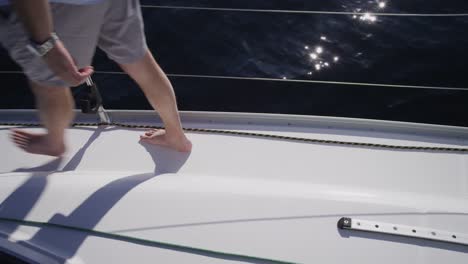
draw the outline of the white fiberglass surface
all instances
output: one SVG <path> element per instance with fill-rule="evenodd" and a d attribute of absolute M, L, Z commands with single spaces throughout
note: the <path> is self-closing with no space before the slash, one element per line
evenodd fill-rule
<path fill-rule="evenodd" d="M 160 147 L 138 144 L 138 136 L 144 131 L 135 129 L 79 127 L 69 130 L 67 135 L 68 151 L 62 159 L 27 154 L 15 148 L 9 141 L 7 128 L 0 130 L 0 202 L 0 216 L 70 225 L 124 235 L 206 249 L 304 263 L 319 259 L 321 263 L 357 262 L 362 263 L 390 263 L 401 262 L 422 263 L 466 263 L 468 254 L 467 247 L 408 238 L 400 238 L 338 230 L 335 223 L 343 216 L 406 225 L 413 225 L 468 234 L 468 227 L 464 224 L 468 219 L 468 159 L 466 154 L 347 147 L 293 142 L 244 136 L 188 133 L 194 145 L 192 153 L 179 153 Z M 146 260 L 155 258 L 168 262 L 216 263 L 223 261 L 230 263 L 232 259 L 214 259 L 202 255 L 159 248 L 92 236 L 76 232 L 46 228 L 38 229 L 1 223 L 0 230 L 9 237 L 39 245 L 64 258 L 90 263 L 102 262 L 105 257 L 97 248 L 106 251 L 119 248 L 112 257 L 114 263 L 125 263 L 133 254 L 143 256 Z M 188 125 L 273 133 L 290 136 L 403 145 L 466 146 L 466 140 L 451 138 L 435 138 L 378 133 L 291 127 L 245 126 L 194 123 Z"/>
<path fill-rule="evenodd" d="M 180 153 L 160 147 L 138 143 L 139 135 L 145 130 L 131 130 L 113 127 L 109 128 L 97 128 L 87 127 L 68 130 L 68 151 L 62 159 L 55 160 L 49 157 L 27 154 L 16 148 L 8 139 L 8 130 L 0 130 L 0 142 L 2 149 L 0 160 L 0 172 L 5 173 L 17 171 L 71 171 L 75 172 L 104 171 L 151 173 L 160 174 L 164 173 L 193 174 L 222 178 L 247 179 L 264 179 L 270 181 L 285 181 L 289 183 L 308 183 L 369 188 L 386 190 L 390 185 L 393 191 L 429 193 L 433 195 L 440 194 L 451 196 L 465 194 L 467 189 L 466 168 L 466 155 L 458 153 L 444 153 L 365 148 L 293 142 L 244 136 L 188 133 L 188 137 L 194 142 L 192 153 Z M 340 136 L 342 141 L 374 142 L 401 145 L 416 145 L 441 144 L 414 140 L 388 139 L 380 137 L 372 137 L 371 133 L 369 137 L 357 136 Z M 281 134 L 317 138 L 336 139 L 337 135 L 290 132 L 283 132 Z M 27 129 L 34 132 L 40 129 Z"/>

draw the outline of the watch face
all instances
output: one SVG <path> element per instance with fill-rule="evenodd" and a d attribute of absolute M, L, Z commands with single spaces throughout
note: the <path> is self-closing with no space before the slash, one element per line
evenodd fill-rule
<path fill-rule="evenodd" d="M 44 45 L 39 46 L 38 50 L 42 57 L 43 56 L 46 54 L 53 48 L 54 44 L 55 43 L 53 43 L 49 41 L 43 44 Z"/>
<path fill-rule="evenodd" d="M 56 42 L 58 39 L 57 35 L 54 33 L 53 33 L 51 38 L 44 43 L 40 45 L 32 43 L 26 47 L 31 51 L 31 52 L 38 56 L 44 56 L 54 47 Z"/>
<path fill-rule="evenodd" d="M 37 50 L 41 57 L 42 56 L 45 54 L 45 50 L 42 46 L 38 46 L 37 49 Z"/>

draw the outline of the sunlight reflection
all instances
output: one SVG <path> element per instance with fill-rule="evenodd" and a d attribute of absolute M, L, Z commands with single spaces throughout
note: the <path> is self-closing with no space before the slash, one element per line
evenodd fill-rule
<path fill-rule="evenodd" d="M 310 56 L 309 63 L 311 68 L 304 71 L 304 74 L 310 76 L 327 71 L 338 65 L 343 65 L 342 60 L 342 54 L 339 52 L 333 51 L 333 48 L 339 41 L 333 37 L 330 32 L 320 32 L 322 33 L 316 37 L 315 43 L 308 43 L 304 47 L 306 56 Z M 377 23 L 379 20 L 379 13 L 389 6 L 390 0 L 370 0 L 358 7 L 352 7 L 352 11 L 356 13 L 352 15 L 352 19 L 359 21 L 359 24 L 370 25 Z M 371 38 L 373 34 L 367 34 L 365 39 Z M 363 54 L 360 52 L 354 55 L 354 57 L 358 57 Z M 330 33 L 330 35 L 326 34 Z"/>
<path fill-rule="evenodd" d="M 330 51 L 326 49 L 327 48 L 322 45 L 316 45 L 313 53 L 308 53 L 308 54 L 313 62 L 313 67 L 314 71 L 307 71 L 306 74 L 310 76 L 311 75 L 315 72 L 318 72 L 326 69 L 327 68 L 331 68 L 331 61 L 338 64 L 339 58 L 340 57 L 335 55 L 337 54 L 330 54 Z M 327 41 L 327 46 L 329 42 L 329 44 L 333 44 L 334 41 L 323 35 L 319 36 L 320 41 Z M 306 50 L 310 50 L 309 46 L 304 46 Z"/>
<path fill-rule="evenodd" d="M 374 22 L 377 20 L 377 17 L 373 15 L 370 14 L 370 13 L 366 13 L 360 17 L 360 20 Z"/>
<path fill-rule="evenodd" d="M 365 10 L 363 15 L 356 14 L 351 17 L 354 19 L 360 18 L 358 20 L 369 23 L 374 23 L 378 20 L 377 17 L 378 12 L 379 12 L 387 7 L 387 5 L 388 1 L 376 0 L 378 1 L 370 2 L 373 4 L 364 9 Z M 358 8 L 354 10 L 357 13 L 362 13 L 363 8 Z"/>

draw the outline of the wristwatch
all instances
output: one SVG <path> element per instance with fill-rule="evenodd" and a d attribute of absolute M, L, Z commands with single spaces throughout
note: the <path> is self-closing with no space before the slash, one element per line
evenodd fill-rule
<path fill-rule="evenodd" d="M 49 39 L 42 43 L 37 43 L 31 40 L 29 45 L 28 43 L 27 48 L 27 49 L 37 56 L 42 57 L 46 55 L 55 45 L 59 38 L 55 32 L 51 33 L 51 37 Z"/>

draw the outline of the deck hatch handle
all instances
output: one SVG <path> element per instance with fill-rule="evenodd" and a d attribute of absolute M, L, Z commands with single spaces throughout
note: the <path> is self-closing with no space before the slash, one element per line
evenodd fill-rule
<path fill-rule="evenodd" d="M 468 234 L 432 229 L 425 227 L 412 226 L 381 222 L 365 220 L 347 217 L 342 217 L 338 222 L 338 229 L 369 232 L 399 236 L 430 240 L 441 242 L 458 244 L 468 246 Z"/>

